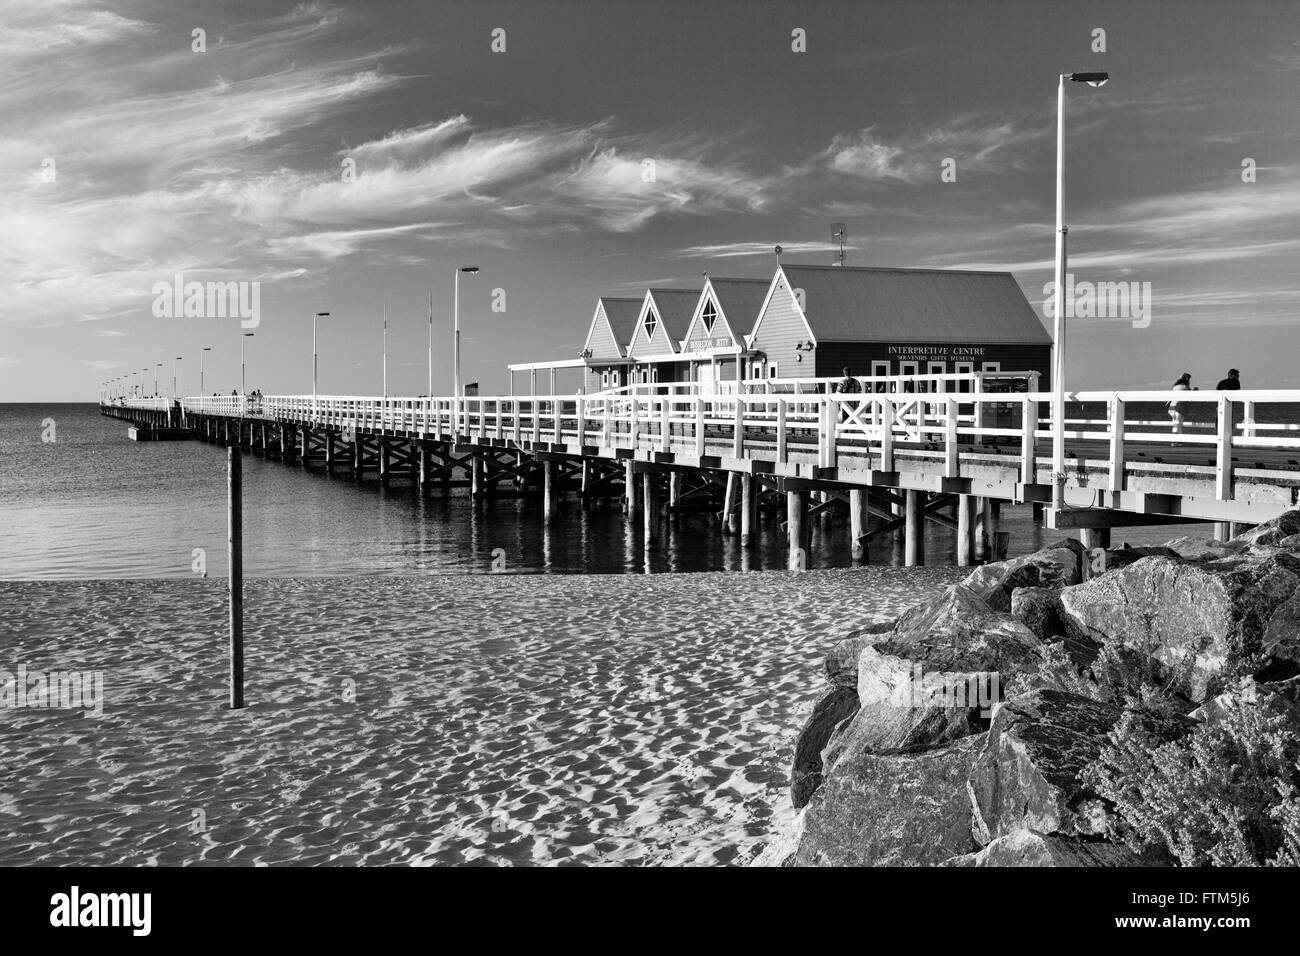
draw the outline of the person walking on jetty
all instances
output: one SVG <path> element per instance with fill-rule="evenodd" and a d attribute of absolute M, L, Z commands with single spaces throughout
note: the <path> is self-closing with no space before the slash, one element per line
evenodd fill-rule
<path fill-rule="evenodd" d="M 850 368 L 846 366 L 842 369 L 843 377 L 839 382 L 835 383 L 834 390 L 840 393 L 846 394 L 851 393 L 860 393 L 862 389 L 861 383 L 855 378 L 851 374 Z M 840 422 L 848 421 L 849 414 L 847 409 L 841 404 L 840 415 Z"/>
<path fill-rule="evenodd" d="M 1219 390 L 1237 390 L 1241 389 L 1240 374 L 1237 369 L 1230 369 L 1228 372 L 1228 377 L 1219 381 L 1216 387 Z"/>
<path fill-rule="evenodd" d="M 1172 421 L 1172 430 L 1174 434 L 1182 433 L 1184 418 L 1180 410 L 1180 402 L 1175 399 L 1166 404 Z M 1191 378 L 1190 373 L 1184 371 L 1171 388 L 1175 391 L 1182 391 L 1191 390 Z"/>

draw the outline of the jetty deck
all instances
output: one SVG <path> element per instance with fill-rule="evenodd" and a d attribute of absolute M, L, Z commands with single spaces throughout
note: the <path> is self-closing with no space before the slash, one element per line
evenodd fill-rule
<path fill-rule="evenodd" d="M 1111 527 L 1211 521 L 1219 538 L 1271 518 L 1300 503 L 1300 423 L 1284 420 L 1300 401 L 1300 390 L 1067 392 L 1062 432 L 1055 428 L 1052 393 L 978 391 L 979 380 L 962 383 L 959 376 L 864 378 L 864 393 L 826 393 L 823 380 L 753 380 L 729 394 L 707 394 L 692 386 L 630 386 L 596 394 L 444 397 L 283 396 L 122 399 L 103 403 L 102 413 L 152 428 L 186 428 L 197 438 L 380 479 L 408 478 L 422 489 L 467 485 L 475 495 L 540 493 L 548 520 L 557 520 L 559 497 L 571 490 L 587 503 L 617 498 L 634 517 L 644 514 L 647 544 L 655 543 L 663 508 L 686 508 L 692 500 L 720 503 L 723 525 L 749 542 L 760 507 L 783 507 L 793 563 L 806 554 L 809 518 L 822 511 L 847 512 L 857 556 L 877 533 L 902 533 L 908 565 L 924 563 L 922 523 L 934 520 L 956 531 L 959 563 L 970 563 L 994 538 L 998 503 L 1034 503 L 1050 527 L 1083 529 L 1086 544 L 1107 546 Z M 1176 400 L 1195 423 L 1174 435 L 1170 421 L 1133 416 L 1128 409 Z M 1050 507 L 1058 474 L 1063 485 L 1063 507 Z M 1088 419 L 1086 409 L 1100 407 L 1106 414 Z"/>

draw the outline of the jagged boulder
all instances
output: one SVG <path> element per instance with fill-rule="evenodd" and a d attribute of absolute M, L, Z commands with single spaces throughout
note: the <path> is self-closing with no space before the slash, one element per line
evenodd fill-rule
<path fill-rule="evenodd" d="M 1081 772 L 1098 758 L 1108 734 L 1123 713 L 1122 707 L 1059 691 L 1042 689 L 1014 698 L 998 707 L 969 779 L 970 796 L 974 809 L 974 834 L 984 846 L 997 838 L 1023 830 L 1066 836 L 1100 836 L 1108 831 L 1109 808 L 1081 782 Z M 1194 722 L 1188 718 L 1142 714 L 1143 725 L 1161 739 L 1173 739 L 1187 732 Z"/>
<path fill-rule="evenodd" d="M 1253 547 L 1262 546 L 1277 546 L 1290 537 L 1300 535 L 1300 509 L 1292 509 L 1273 519 L 1255 526 L 1248 531 L 1231 539 L 1229 545 Z"/>
<path fill-rule="evenodd" d="M 1241 544 L 1232 545 L 1214 539 L 1189 536 L 1185 536 L 1166 542 L 1164 547 L 1185 560 L 1195 561 L 1214 560 L 1228 556 L 1244 550 L 1246 546 Z"/>
<path fill-rule="evenodd" d="M 1212 561 L 1193 563 L 1162 557 L 1152 557 L 1061 591 L 1061 616 L 1069 636 L 1097 643 L 1118 645 L 1147 656 L 1168 668 L 1178 681 L 1172 689 L 1199 703 L 1218 692 L 1219 685 L 1264 667 L 1263 676 L 1288 677 L 1300 670 L 1300 556 L 1274 551 L 1265 555 L 1237 555 Z"/>
<path fill-rule="evenodd" d="M 828 776 L 804 812 L 801 839 L 791 862 L 797 866 L 928 866 L 977 849 L 971 834 L 972 811 L 965 784 L 980 747 L 981 738 L 972 737 L 916 755 L 863 754 L 840 762 Z"/>
<path fill-rule="evenodd" d="M 1091 556 L 1094 573 L 1103 573 L 1123 568 L 1135 563 L 1145 557 L 1156 556 L 1178 559 L 1182 557 L 1178 552 L 1166 546 L 1144 547 L 1134 547 L 1125 543 L 1119 548 L 1102 549 L 1102 554 Z"/>
<path fill-rule="evenodd" d="M 1173 860 L 1165 853 L 1138 854 L 1123 846 L 1103 841 L 1074 839 L 1019 830 L 995 839 L 979 851 L 945 860 L 941 865 L 947 867 L 1142 867 L 1173 866 Z"/>
<path fill-rule="evenodd" d="M 796 740 L 791 772 L 791 797 L 795 809 L 804 807 L 823 779 L 823 765 L 822 752 L 836 729 L 858 711 L 858 694 L 853 687 L 833 686 L 818 701 Z"/>
<path fill-rule="evenodd" d="M 1013 559 L 984 565 L 978 568 L 960 583 L 995 610 L 1010 611 L 1012 592 L 1021 587 L 1041 587 L 1058 589 L 1082 581 L 1082 562 L 1087 559 L 1085 549 L 1076 539 L 1067 538 L 1029 554 Z"/>
<path fill-rule="evenodd" d="M 1018 587 L 1012 592 L 1010 613 L 1041 641 L 1050 642 L 1064 637 L 1066 632 L 1061 617 L 1061 593 L 1059 589 L 1039 587 Z"/>
<path fill-rule="evenodd" d="M 867 752 L 918 751 L 983 731 L 995 702 L 1001 698 L 1001 686 L 1015 674 L 1036 664 L 1037 637 L 1009 614 L 991 610 L 966 588 L 957 585 L 923 606 L 921 612 L 900 617 L 896 630 L 862 649 L 858 658 L 857 693 L 860 709 L 837 735 L 822 760 L 827 767 L 835 766 L 835 760 Z"/>

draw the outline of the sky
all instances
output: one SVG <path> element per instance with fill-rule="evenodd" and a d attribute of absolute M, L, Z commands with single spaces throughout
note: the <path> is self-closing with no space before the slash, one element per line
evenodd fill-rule
<path fill-rule="evenodd" d="M 1148 317 L 1071 317 L 1066 376 L 1072 388 L 1162 387 L 1186 370 L 1204 388 L 1234 365 L 1248 387 L 1300 387 L 1300 4 L 1164 2 L 647 2 L 555 0 L 328 3 L 0 0 L 0 401 L 95 401 L 101 382 L 148 368 L 168 393 L 175 363 L 182 394 L 198 394 L 201 353 L 209 393 L 239 385 L 241 333 L 247 338 L 247 385 L 273 395 L 311 392 L 312 313 L 331 312 L 318 326 L 319 392 L 377 396 L 383 387 L 383 314 L 388 316 L 388 393 L 426 392 L 429 299 L 433 295 L 435 393 L 450 391 L 453 277 L 458 266 L 480 267 L 459 289 L 464 378 L 489 393 L 507 389 L 506 363 L 576 357 L 599 294 L 638 295 L 648 285 L 700 287 L 703 274 L 770 278 L 777 262 L 831 263 L 831 222 L 847 224 L 849 265 L 1011 270 L 1040 314 L 1053 265 L 1056 89 L 1060 72 L 1109 70 L 1106 87 L 1068 84 L 1065 210 L 1075 282 L 1132 282 L 1150 290 Z M 177 272 L 188 282 L 233 282 L 258 295 L 257 326 L 228 315 L 165 315 Z"/>

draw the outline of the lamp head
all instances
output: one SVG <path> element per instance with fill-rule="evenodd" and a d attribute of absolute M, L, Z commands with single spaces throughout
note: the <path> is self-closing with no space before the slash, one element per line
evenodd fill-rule
<path fill-rule="evenodd" d="M 1069 75 L 1071 82 L 1084 82 L 1093 87 L 1102 87 L 1108 80 L 1110 75 L 1106 72 L 1077 72 Z"/>
<path fill-rule="evenodd" d="M 479 268 L 475 266 L 460 267 L 460 272 L 473 275 L 479 273 Z"/>

